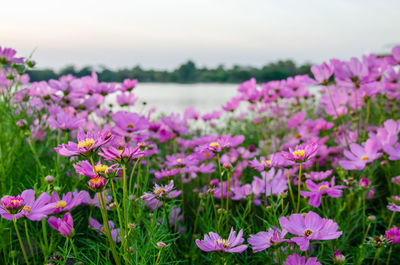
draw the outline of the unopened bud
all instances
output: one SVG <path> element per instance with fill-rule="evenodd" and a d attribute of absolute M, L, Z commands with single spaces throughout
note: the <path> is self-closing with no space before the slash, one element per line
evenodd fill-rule
<path fill-rule="evenodd" d="M 157 246 L 161 248 L 163 248 L 167 246 L 165 243 L 160 241 L 161 242 L 157 242 Z"/>
<path fill-rule="evenodd" d="M 49 175 L 45 177 L 45 182 L 49 184 L 53 183 L 54 181 L 54 177 L 50 175 Z"/>

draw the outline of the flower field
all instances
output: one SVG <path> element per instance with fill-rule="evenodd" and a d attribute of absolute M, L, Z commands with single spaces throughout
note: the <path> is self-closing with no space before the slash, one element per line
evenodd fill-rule
<path fill-rule="evenodd" d="M 311 67 L 312 76 L 304 75 L 258 84 L 254 78 L 238 85 L 237 95 L 220 108 L 209 113 L 201 113 L 190 107 L 182 113 L 160 114 L 150 107 L 139 106 L 135 91 L 139 81 L 127 78 L 122 84 L 101 82 L 95 73 L 79 78 L 69 75 L 53 80 L 30 83 L 27 71 L 36 65 L 31 58 L 22 58 L 11 48 L 0 47 L 0 215 L 0 264 L 297 264 L 400 264 L 400 193 L 400 104 L 400 45 L 387 55 L 371 54 L 343 61 L 335 59 Z M 109 105 L 110 96 L 117 100 Z"/>

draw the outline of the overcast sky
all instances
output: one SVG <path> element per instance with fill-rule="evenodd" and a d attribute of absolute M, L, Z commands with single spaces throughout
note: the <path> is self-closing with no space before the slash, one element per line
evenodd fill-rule
<path fill-rule="evenodd" d="M 281 59 L 292 59 L 299 63 L 309 62 L 320 63 L 331 58 L 345 59 L 371 52 L 387 52 L 394 44 L 400 44 L 400 0 L 394 0 L 250 0 L 143 0 L 139 1 L 127 0 L 70 0 L 66 1 L 48 0 L 2 0 L 0 7 L 0 45 L 15 48 L 22 57 L 28 55 L 35 49 L 34 58 L 40 68 L 51 67 L 58 69 L 71 63 L 79 67 L 87 65 L 103 65 L 114 69 L 139 65 L 146 68 L 167 69 L 174 68 L 189 59 L 193 60 L 200 66 L 216 66 L 221 63 L 230 66 L 234 64 L 258 66 Z"/>

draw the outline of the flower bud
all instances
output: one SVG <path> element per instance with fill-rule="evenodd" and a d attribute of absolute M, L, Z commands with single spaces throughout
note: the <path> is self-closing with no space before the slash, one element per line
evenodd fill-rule
<path fill-rule="evenodd" d="M 334 259 L 335 263 L 339 264 L 343 264 L 345 261 L 345 256 L 338 250 L 336 251 L 335 251 L 334 255 Z"/>
<path fill-rule="evenodd" d="M 131 195 L 127 198 L 131 201 L 135 201 L 136 200 L 136 196 L 132 195 Z"/>
<path fill-rule="evenodd" d="M 370 185 L 370 180 L 366 178 L 362 178 L 359 182 L 359 186 L 363 189 L 368 189 Z"/>
<path fill-rule="evenodd" d="M 214 179 L 210 181 L 210 185 L 213 186 L 218 186 L 219 182 L 219 180 L 218 179 Z"/>
<path fill-rule="evenodd" d="M 163 248 L 167 246 L 165 243 L 160 241 L 161 242 L 157 242 L 157 246 L 161 248 Z"/>
<path fill-rule="evenodd" d="M 223 169 L 227 171 L 231 171 L 233 168 L 232 164 L 230 163 L 223 163 Z"/>
<path fill-rule="evenodd" d="M 19 128 L 23 129 L 27 128 L 27 124 L 26 120 L 22 119 L 21 119 L 17 121 L 16 124 Z"/>
<path fill-rule="evenodd" d="M 104 188 L 106 184 L 106 180 L 105 178 L 96 176 L 88 181 L 88 182 L 90 189 L 96 192 L 101 192 Z"/>
<path fill-rule="evenodd" d="M 372 215 L 370 217 L 369 215 L 367 219 L 369 219 L 367 220 L 372 222 L 376 221 L 376 216 Z"/>
<path fill-rule="evenodd" d="M 128 248 L 128 250 L 131 254 L 132 253 L 134 252 L 134 248 L 132 246 Z"/>
<path fill-rule="evenodd" d="M 53 183 L 54 181 L 54 177 L 50 175 L 49 175 L 45 177 L 45 182 L 49 184 Z"/>

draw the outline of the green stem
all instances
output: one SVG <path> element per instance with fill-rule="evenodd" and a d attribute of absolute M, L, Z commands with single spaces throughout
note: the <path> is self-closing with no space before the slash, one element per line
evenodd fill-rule
<path fill-rule="evenodd" d="M 227 172 L 227 191 L 226 208 L 226 227 L 229 228 L 229 197 L 230 185 L 229 181 L 230 183 L 230 175 L 228 171 Z"/>
<path fill-rule="evenodd" d="M 133 168 L 132 169 L 130 176 L 129 183 L 129 193 L 130 195 L 132 194 L 132 190 L 133 186 L 132 188 L 133 175 L 135 171 L 137 165 L 140 160 L 140 159 L 141 158 L 137 159 L 135 163 Z M 139 187 L 138 185 L 136 194 L 138 194 Z M 137 183 L 139 180 L 139 175 L 137 178 Z"/>
<path fill-rule="evenodd" d="M 97 193 L 100 207 L 103 219 L 104 225 L 104 229 L 105 227 L 107 237 L 109 242 L 112 254 L 117 265 L 121 265 L 121 263 L 119 259 L 119 257 L 116 251 L 113 239 L 112 238 L 109 225 L 106 204 L 104 196 L 104 192 L 100 192 L 102 193 Z"/>
<path fill-rule="evenodd" d="M 34 253 L 30 238 L 28 231 L 26 219 L 24 220 L 25 232 L 28 243 L 29 248 L 31 253 L 31 256 L 34 257 L 35 255 L 35 253 Z M 36 264 L 35 259 L 34 260 L 34 264 Z"/>
<path fill-rule="evenodd" d="M 219 153 L 217 153 L 217 160 L 219 168 L 219 172 L 220 184 L 220 192 L 221 208 L 223 208 L 223 182 L 222 173 L 220 161 Z"/>
<path fill-rule="evenodd" d="M 45 246 L 45 251 L 43 251 L 46 259 L 47 259 L 49 251 L 49 247 L 48 243 L 47 234 L 46 219 L 42 219 L 42 230 Z"/>
<path fill-rule="evenodd" d="M 163 248 L 160 248 L 155 262 L 155 265 L 159 265 L 158 264 L 160 260 L 161 254 Z"/>
<path fill-rule="evenodd" d="M 76 250 L 75 245 L 71 237 L 69 237 L 70 242 L 72 247 L 75 258 L 76 260 L 78 257 Z"/>
<path fill-rule="evenodd" d="M 363 213 L 362 218 L 362 224 L 363 234 L 365 237 L 365 213 L 366 209 L 365 202 L 365 192 L 363 189 L 362 193 L 363 191 L 362 200 L 362 204 L 363 210 L 362 208 Z"/>
<path fill-rule="evenodd" d="M 290 195 L 293 207 L 295 206 L 295 204 L 294 197 L 291 185 L 290 175 L 289 174 L 287 175 L 288 181 L 289 193 Z"/>
<path fill-rule="evenodd" d="M 296 213 L 299 213 L 300 207 L 300 197 L 301 183 L 301 179 L 302 167 L 302 163 L 300 163 L 299 168 L 298 186 L 298 193 L 297 204 Z"/>
<path fill-rule="evenodd" d="M 12 217 L 13 215 L 13 221 L 14 225 L 17 235 L 21 249 L 23 253 L 24 258 L 27 265 L 29 265 L 29 262 L 23 245 L 19 231 L 17 226 L 16 223 L 15 215 L 13 213 Z"/>
<path fill-rule="evenodd" d="M 388 229 L 390 229 L 393 221 L 394 219 L 395 213 L 397 212 L 393 211 L 391 218 L 388 225 Z"/>
<path fill-rule="evenodd" d="M 127 204 L 128 200 L 127 187 L 126 168 L 125 164 L 122 165 L 123 171 L 123 201 L 124 217 L 124 221 L 125 225 L 124 230 L 127 231 L 128 231 L 128 219 Z M 124 249 L 127 250 L 127 237 L 124 241 L 125 244 Z"/>
<path fill-rule="evenodd" d="M 388 256 L 387 260 L 386 265 L 389 265 L 390 264 L 390 260 L 393 246 L 393 244 L 391 244 Z"/>
<path fill-rule="evenodd" d="M 119 205 L 117 198 L 113 181 L 113 179 L 110 180 L 111 184 L 112 190 L 115 203 L 118 217 L 119 224 L 121 237 L 122 243 L 124 246 L 125 244 L 125 235 L 124 231 L 126 232 L 123 228 L 122 218 L 121 217 Z"/>

